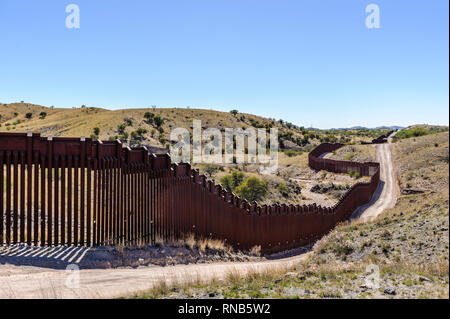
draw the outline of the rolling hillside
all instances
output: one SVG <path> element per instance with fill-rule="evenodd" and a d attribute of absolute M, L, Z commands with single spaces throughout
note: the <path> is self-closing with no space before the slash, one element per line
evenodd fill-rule
<path fill-rule="evenodd" d="M 210 127 L 222 129 L 227 128 L 246 128 L 250 127 L 267 129 L 274 127 L 278 128 L 280 145 L 282 148 L 305 149 L 309 150 L 311 146 L 324 142 L 358 143 L 363 140 L 369 141 L 387 130 L 328 130 L 306 129 L 281 120 L 269 119 L 250 114 L 213 111 L 214 110 L 179 108 L 155 108 L 110 110 L 92 107 L 64 108 L 55 108 L 26 103 L 13 103 L 11 104 L 0 104 L 0 131 L 9 132 L 21 132 L 30 131 L 39 132 L 44 136 L 59 136 L 72 137 L 83 136 L 88 137 L 93 136 L 103 140 L 118 139 L 130 144 L 140 144 L 164 147 L 168 147 L 169 143 L 170 131 L 177 127 L 182 127 L 192 131 L 193 120 L 201 120 L 203 128 Z M 148 112 L 148 118 L 144 117 Z"/>

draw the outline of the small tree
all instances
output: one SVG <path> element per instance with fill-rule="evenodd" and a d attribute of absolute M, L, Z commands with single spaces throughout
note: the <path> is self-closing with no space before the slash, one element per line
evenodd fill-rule
<path fill-rule="evenodd" d="M 234 109 L 230 111 L 231 114 L 235 116 L 238 114 L 238 110 Z"/>
<path fill-rule="evenodd" d="M 266 183 L 262 180 L 256 177 L 249 177 L 239 186 L 235 189 L 235 193 L 239 196 L 244 198 L 250 202 L 258 201 L 262 199 L 266 196 L 267 192 L 267 187 Z"/>
<path fill-rule="evenodd" d="M 39 119 L 44 119 L 46 117 L 47 113 L 45 112 L 40 112 L 39 117 L 41 118 Z"/>
<path fill-rule="evenodd" d="M 100 132 L 100 128 L 98 127 L 94 127 L 93 130 L 95 136 L 98 136 Z"/>
<path fill-rule="evenodd" d="M 153 119 L 155 115 L 154 114 L 150 112 L 146 112 L 144 115 L 144 117 L 150 125 L 151 124 L 153 123 Z"/>
<path fill-rule="evenodd" d="M 234 171 L 230 174 L 225 176 L 220 179 L 220 182 L 225 189 L 231 192 L 234 192 L 237 187 L 244 181 L 245 176 L 242 172 L 236 171 Z"/>
<path fill-rule="evenodd" d="M 162 124 L 164 123 L 164 119 L 160 116 L 159 115 L 155 115 L 153 118 L 153 121 L 158 128 L 161 127 Z"/>
<path fill-rule="evenodd" d="M 129 136 L 127 132 L 124 131 L 121 135 L 120 133 L 119 139 L 123 142 L 126 142 L 127 141 Z"/>
<path fill-rule="evenodd" d="M 123 134 L 125 132 L 126 126 L 125 124 L 119 124 L 117 128 L 117 130 L 119 134 Z"/>
<path fill-rule="evenodd" d="M 126 126 L 132 126 L 133 124 L 133 120 L 129 118 L 124 118 L 124 122 Z"/>
<path fill-rule="evenodd" d="M 32 114 L 33 113 L 29 112 L 27 113 L 26 113 L 25 117 L 28 119 L 32 118 Z"/>
<path fill-rule="evenodd" d="M 208 177 L 212 177 L 212 176 L 218 169 L 218 167 L 216 165 L 212 164 L 207 164 L 204 169 L 204 172 L 208 175 L 210 176 Z"/>
<path fill-rule="evenodd" d="M 147 130 L 143 128 L 139 127 L 136 131 L 136 132 L 139 137 L 141 137 L 148 132 L 147 131 Z"/>

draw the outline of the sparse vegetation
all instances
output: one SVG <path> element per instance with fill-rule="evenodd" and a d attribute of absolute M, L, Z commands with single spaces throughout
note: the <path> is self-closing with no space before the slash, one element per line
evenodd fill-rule
<path fill-rule="evenodd" d="M 415 137 L 426 136 L 424 135 L 434 134 L 442 132 L 448 131 L 448 127 L 440 126 L 418 125 L 420 126 L 414 126 L 402 129 L 396 133 L 393 138 L 393 141 L 397 141 L 403 139 Z"/>

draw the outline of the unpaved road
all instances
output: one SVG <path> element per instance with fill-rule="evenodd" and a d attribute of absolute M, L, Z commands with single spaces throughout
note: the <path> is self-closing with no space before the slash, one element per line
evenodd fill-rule
<path fill-rule="evenodd" d="M 219 280 L 223 279 L 231 272 L 237 272 L 243 274 L 253 271 L 263 271 L 268 269 L 281 267 L 288 268 L 297 264 L 306 258 L 309 253 L 305 253 L 294 257 L 258 262 L 224 263 L 196 264 L 159 267 L 145 267 L 133 269 L 82 269 L 78 272 L 29 266 L 0 265 L 0 298 L 110 298 L 124 296 L 141 291 L 150 289 L 157 283 L 164 281 L 168 284 L 175 283 L 185 283 L 202 281 L 206 282 L 215 278 Z M 365 221 L 373 219 L 385 209 L 394 206 L 397 198 L 397 188 L 395 180 L 390 144 L 377 145 L 377 159 L 381 165 L 381 183 L 370 203 L 359 208 L 353 213 L 353 218 L 361 218 Z"/>
<path fill-rule="evenodd" d="M 14 266 L 4 265 L 0 266 L 0 298 L 111 298 L 129 295 L 144 290 L 148 290 L 156 284 L 164 281 L 169 285 L 173 283 L 207 282 L 215 278 L 219 280 L 223 279 L 230 273 L 238 273 L 243 275 L 249 272 L 262 272 L 269 269 L 282 267 L 288 268 L 297 264 L 306 257 L 309 252 L 301 255 L 283 259 L 260 262 L 225 263 L 179 265 L 162 267 L 158 266 L 132 269 L 125 268 L 117 269 L 101 269 L 81 270 L 77 273 L 63 270 L 50 269 L 28 266 Z M 76 285 L 78 277 L 79 281 L 78 289 Z"/>
<path fill-rule="evenodd" d="M 377 189 L 369 203 L 360 207 L 353 213 L 352 218 L 359 218 L 363 221 L 370 221 L 377 217 L 383 210 L 394 207 L 398 196 L 398 189 L 396 181 L 391 149 L 391 139 L 394 134 L 388 139 L 390 143 L 376 145 L 376 157 L 381 167 L 380 178 L 380 182 Z"/>

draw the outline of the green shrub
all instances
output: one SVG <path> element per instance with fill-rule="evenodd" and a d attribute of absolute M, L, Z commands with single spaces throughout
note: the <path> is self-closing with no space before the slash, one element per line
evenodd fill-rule
<path fill-rule="evenodd" d="M 282 196 L 287 197 L 288 197 L 289 193 L 289 188 L 286 184 L 282 183 L 281 182 L 278 186 L 278 190 L 279 190 Z"/>
<path fill-rule="evenodd" d="M 124 122 L 126 126 L 132 126 L 133 124 L 133 120 L 129 118 L 124 118 Z"/>
<path fill-rule="evenodd" d="M 141 137 L 143 137 L 141 136 L 147 133 L 147 130 L 143 128 L 139 127 L 136 131 L 136 134 Z"/>
<path fill-rule="evenodd" d="M 119 126 L 118 124 L 117 130 L 119 134 L 123 134 L 125 132 L 126 126 L 125 124 L 120 124 Z"/>
<path fill-rule="evenodd" d="M 153 123 L 153 119 L 155 115 L 154 114 L 150 112 L 146 112 L 144 115 L 144 117 L 148 122 L 149 124 Z"/>
<path fill-rule="evenodd" d="M 223 167 L 218 165 L 212 164 L 207 164 L 204 169 L 204 172 L 210 176 L 208 177 L 212 177 L 212 176 L 216 171 L 223 170 Z"/>
<path fill-rule="evenodd" d="M 301 154 L 301 152 L 291 149 L 287 150 L 284 153 L 289 157 L 297 156 L 297 155 Z"/>
<path fill-rule="evenodd" d="M 231 174 L 223 176 L 220 180 L 220 182 L 225 189 L 231 192 L 234 192 L 237 187 L 241 185 L 244 180 L 245 176 L 242 172 L 237 171 L 233 171 Z"/>
<path fill-rule="evenodd" d="M 240 185 L 235 189 L 235 193 L 239 196 L 245 199 L 250 202 L 258 201 L 264 198 L 268 191 L 266 183 L 262 180 L 256 177 L 249 177 Z"/>
<path fill-rule="evenodd" d="M 345 160 L 351 161 L 355 156 L 355 154 L 353 153 L 349 153 L 351 154 L 347 154 L 345 157 Z"/>
<path fill-rule="evenodd" d="M 153 117 L 153 121 L 158 128 L 160 128 L 163 123 L 164 123 L 164 119 L 158 115 L 156 115 Z"/>

